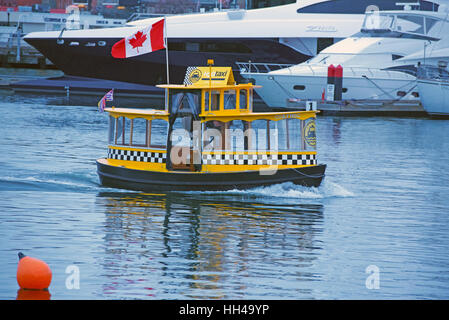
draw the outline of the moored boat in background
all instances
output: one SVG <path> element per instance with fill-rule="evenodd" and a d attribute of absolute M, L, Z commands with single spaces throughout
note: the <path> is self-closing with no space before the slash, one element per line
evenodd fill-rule
<path fill-rule="evenodd" d="M 447 69 L 447 60 L 449 60 L 449 55 L 446 56 L 446 61 L 441 61 L 439 67 L 425 66 L 419 69 L 418 78 L 418 84 L 421 100 L 423 107 L 427 113 L 433 116 L 440 116 L 449 117 L 449 73 Z"/>

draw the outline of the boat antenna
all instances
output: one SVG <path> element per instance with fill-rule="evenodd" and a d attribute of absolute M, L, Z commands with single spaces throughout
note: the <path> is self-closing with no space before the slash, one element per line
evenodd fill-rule
<path fill-rule="evenodd" d="M 170 84 L 169 75 L 169 66 L 168 49 L 168 45 L 167 28 L 167 20 L 165 15 L 164 17 L 164 42 L 166 50 L 166 64 L 167 80 L 167 84 Z"/>
<path fill-rule="evenodd" d="M 214 65 L 214 61 L 213 59 L 209 59 L 208 58 L 207 63 L 209 67 L 209 103 L 208 110 L 211 111 L 211 107 L 212 89 L 212 66 Z"/>

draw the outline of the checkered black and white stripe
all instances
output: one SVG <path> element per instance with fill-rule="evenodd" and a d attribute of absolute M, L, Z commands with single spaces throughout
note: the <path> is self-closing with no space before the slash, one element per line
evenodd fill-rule
<path fill-rule="evenodd" d="M 314 154 L 203 154 L 203 164 L 212 165 L 317 165 L 316 155 Z"/>
<path fill-rule="evenodd" d="M 166 153 L 160 152 L 150 152 L 138 151 L 128 150 L 114 149 L 108 148 L 108 158 L 111 159 L 121 160 L 134 161 L 144 162 L 157 163 L 166 163 Z"/>
<path fill-rule="evenodd" d="M 184 81 L 184 85 L 192 85 L 192 82 L 190 80 L 190 75 L 193 70 L 197 69 L 197 67 L 187 67 L 187 68 Z"/>

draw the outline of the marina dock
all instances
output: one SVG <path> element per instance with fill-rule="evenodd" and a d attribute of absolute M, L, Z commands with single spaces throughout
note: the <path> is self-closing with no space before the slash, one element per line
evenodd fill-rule
<path fill-rule="evenodd" d="M 158 105 L 163 103 L 164 99 L 164 90 L 154 86 L 114 81 L 71 76 L 41 77 L 21 75 L 0 74 L 0 88 L 12 90 L 18 93 L 41 93 L 56 94 L 73 96 L 96 96 L 100 97 L 109 90 L 114 89 L 117 97 L 139 99 L 145 99 L 145 105 Z M 377 100 L 347 100 L 345 101 L 325 102 L 317 101 L 317 109 L 321 111 L 319 115 L 361 116 L 375 115 L 398 116 L 426 116 L 427 114 L 419 101 L 403 100 L 405 101 Z M 259 96 L 255 95 L 254 100 L 255 111 L 268 111 L 272 109 L 267 106 Z M 288 109 L 295 110 L 305 110 L 307 101 L 295 101 L 288 104 Z"/>
<path fill-rule="evenodd" d="M 345 100 L 341 101 L 316 101 L 316 108 L 321 111 L 320 115 L 331 115 L 352 116 L 369 115 L 402 116 L 426 116 L 427 114 L 419 100 L 403 100 L 405 101 L 397 100 Z M 288 107 L 292 109 L 306 109 L 306 104 L 311 102 L 303 101 L 289 103 Z"/>
<path fill-rule="evenodd" d="M 42 55 L 39 51 L 24 41 L 21 34 L 17 32 L 17 27 L 0 27 L 0 67 L 33 67 L 45 69 L 46 68 L 54 68 L 53 63 Z"/>

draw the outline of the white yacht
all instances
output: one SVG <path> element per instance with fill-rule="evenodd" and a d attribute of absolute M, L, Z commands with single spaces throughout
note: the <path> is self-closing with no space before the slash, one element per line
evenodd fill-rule
<path fill-rule="evenodd" d="M 366 7 L 375 1 L 381 9 L 399 9 L 393 0 L 299 0 L 295 3 L 274 7 L 246 10 L 232 10 L 209 13 L 190 14 L 166 17 L 166 30 L 168 38 L 170 77 L 171 82 L 182 82 L 187 66 L 202 65 L 208 59 L 214 59 L 216 65 L 231 65 L 238 71 L 235 61 L 250 61 L 257 62 L 270 61 L 289 64 L 302 62 L 314 56 L 326 47 L 357 32 L 362 24 Z M 122 81 L 150 85 L 166 82 L 166 62 L 165 53 L 160 51 L 123 60 L 113 58 L 110 53 L 113 44 L 144 26 L 157 22 L 161 18 L 154 18 L 131 22 L 125 27 L 90 30 L 68 30 L 61 32 L 37 32 L 28 34 L 24 39 L 37 49 L 59 69 L 68 75 Z M 420 0 L 420 10 L 434 11 L 439 6 L 432 2 Z"/>
<path fill-rule="evenodd" d="M 325 49 L 312 59 L 300 64 L 272 71 L 273 67 L 268 64 L 261 65 L 253 64 L 240 64 L 242 76 L 249 79 L 262 86 L 257 92 L 269 107 L 296 107 L 295 102 L 307 100 L 321 100 L 328 99 L 327 87 L 329 66 L 336 66 L 340 65 L 343 69 L 342 100 L 386 100 L 390 101 L 403 100 L 419 100 L 419 94 L 416 81 L 416 65 L 427 59 L 427 63 L 438 61 L 437 55 L 439 46 L 445 46 L 449 34 L 448 13 L 443 5 L 436 11 L 411 10 L 410 6 L 405 6 L 403 10 L 392 10 L 386 11 L 368 10 L 360 32 Z"/>

